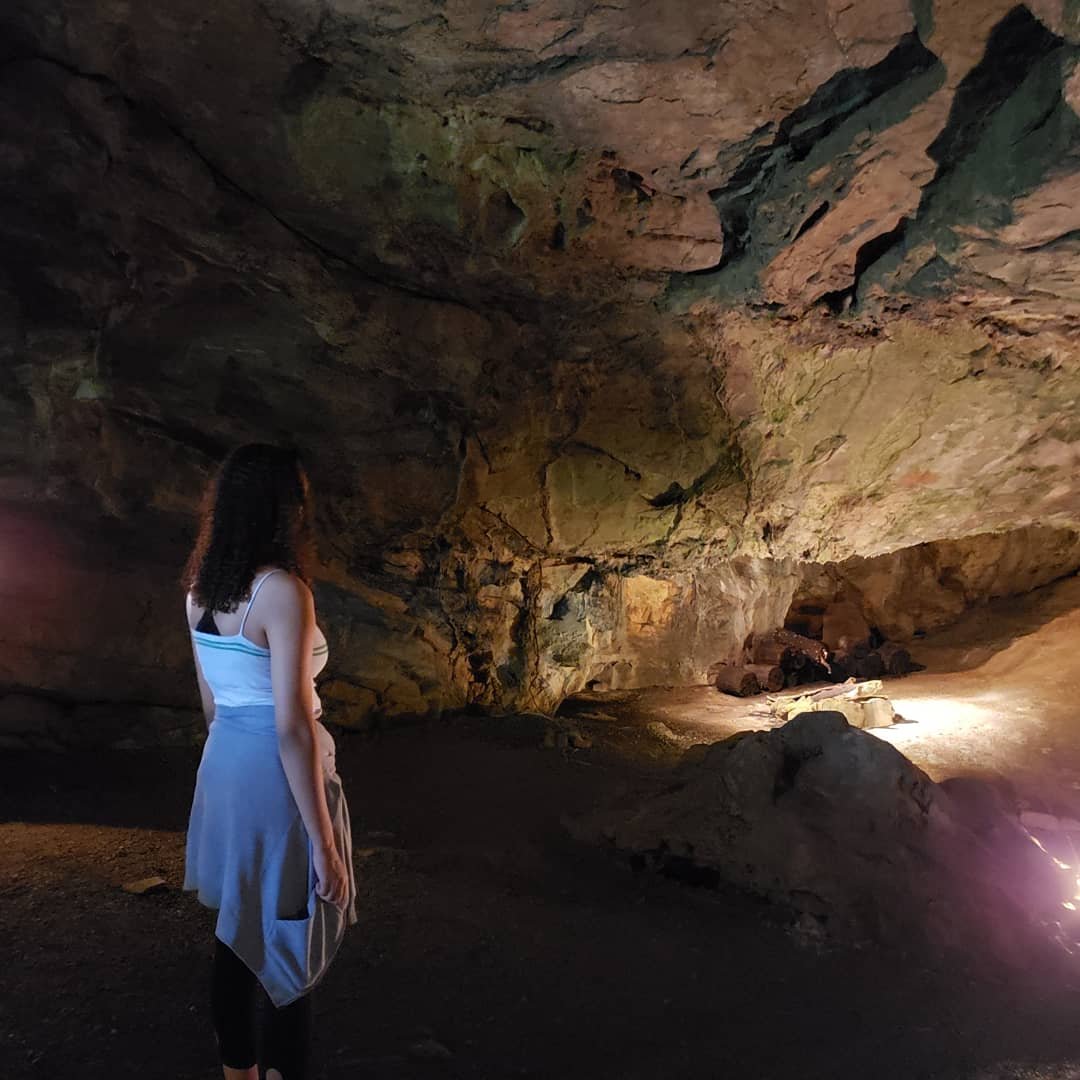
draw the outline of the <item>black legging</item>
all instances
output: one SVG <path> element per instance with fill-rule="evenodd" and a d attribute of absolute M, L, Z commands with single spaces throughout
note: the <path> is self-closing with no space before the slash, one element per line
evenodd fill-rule
<path fill-rule="evenodd" d="M 247 1069 L 256 1064 L 256 998 L 262 997 L 261 1036 L 264 1068 L 277 1069 L 285 1080 L 305 1080 L 311 1040 L 311 994 L 307 995 L 282 1008 L 275 1008 L 260 988 L 255 976 L 225 944 L 215 938 L 211 1004 L 222 1064 L 230 1068 Z"/>

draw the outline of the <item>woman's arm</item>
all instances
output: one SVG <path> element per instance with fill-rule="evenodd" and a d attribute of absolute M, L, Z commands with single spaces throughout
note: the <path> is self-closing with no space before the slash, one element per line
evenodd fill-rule
<path fill-rule="evenodd" d="M 208 729 L 214 718 L 214 702 L 212 693 L 204 677 L 196 648 L 192 639 L 192 648 L 199 691 L 202 708 Z M 186 599 L 186 613 L 189 630 L 191 625 L 192 601 L 189 593 Z"/>
<path fill-rule="evenodd" d="M 322 767 L 314 731 L 311 664 L 315 619 L 311 591 L 293 576 L 275 575 L 263 587 L 263 622 L 271 654 L 271 674 L 280 757 L 289 785 L 314 848 L 319 896 L 341 905 L 347 898 L 347 880 L 343 864 L 336 848 L 332 824 L 327 805 Z"/>

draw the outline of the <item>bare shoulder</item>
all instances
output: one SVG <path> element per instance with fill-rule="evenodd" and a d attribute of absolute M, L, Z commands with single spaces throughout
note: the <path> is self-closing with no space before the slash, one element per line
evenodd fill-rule
<path fill-rule="evenodd" d="M 286 571 L 280 571 L 273 574 L 267 578 L 260 592 L 260 596 L 265 598 L 265 608 L 279 614 L 299 614 L 313 609 L 313 597 L 310 588 L 296 575 Z"/>

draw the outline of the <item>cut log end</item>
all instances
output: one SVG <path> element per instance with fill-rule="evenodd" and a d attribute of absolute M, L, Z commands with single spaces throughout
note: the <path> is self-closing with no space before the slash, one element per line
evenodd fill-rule
<path fill-rule="evenodd" d="M 762 689 L 773 692 L 783 689 L 785 685 L 785 672 L 780 665 L 755 664 L 749 666 L 747 670 L 751 671 L 756 677 Z"/>
<path fill-rule="evenodd" d="M 757 674 L 752 669 L 745 667 L 724 665 L 714 667 L 713 685 L 720 691 L 734 696 L 745 697 L 756 695 L 762 690 Z"/>

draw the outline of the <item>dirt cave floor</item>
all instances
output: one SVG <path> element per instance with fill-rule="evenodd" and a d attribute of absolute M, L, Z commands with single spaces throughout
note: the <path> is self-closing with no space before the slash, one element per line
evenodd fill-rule
<path fill-rule="evenodd" d="M 698 688 L 576 698 L 559 722 L 587 734 L 588 749 L 544 749 L 542 721 L 467 719 L 339 739 L 339 763 L 353 810 L 362 917 L 316 997 L 316 1076 L 332 1079 L 449 1078 L 817 1080 L 1080 1078 L 1080 992 L 1048 979 L 1017 980 L 980 963 L 918 951 L 827 947 L 798 939 L 779 912 L 738 894 L 708 890 L 634 871 L 602 852 L 581 848 L 567 838 L 559 819 L 653 780 L 673 763 L 683 746 L 770 723 L 761 699 L 745 703 Z M 185 822 L 198 755 L 166 751 L 77 754 L 7 753 L 0 761 L 0 1077 L 138 1077 L 199 1080 L 218 1075 L 206 1001 L 213 916 L 180 890 Z M 973 772 L 1002 772 L 1031 803 L 1067 815 L 1080 805 L 1080 582 L 1072 580 L 1019 601 L 994 603 L 913 650 L 928 670 L 887 686 L 900 712 L 913 722 L 881 733 L 937 778 Z M 169 887 L 140 897 L 122 891 L 121 884 L 158 873 Z"/>

